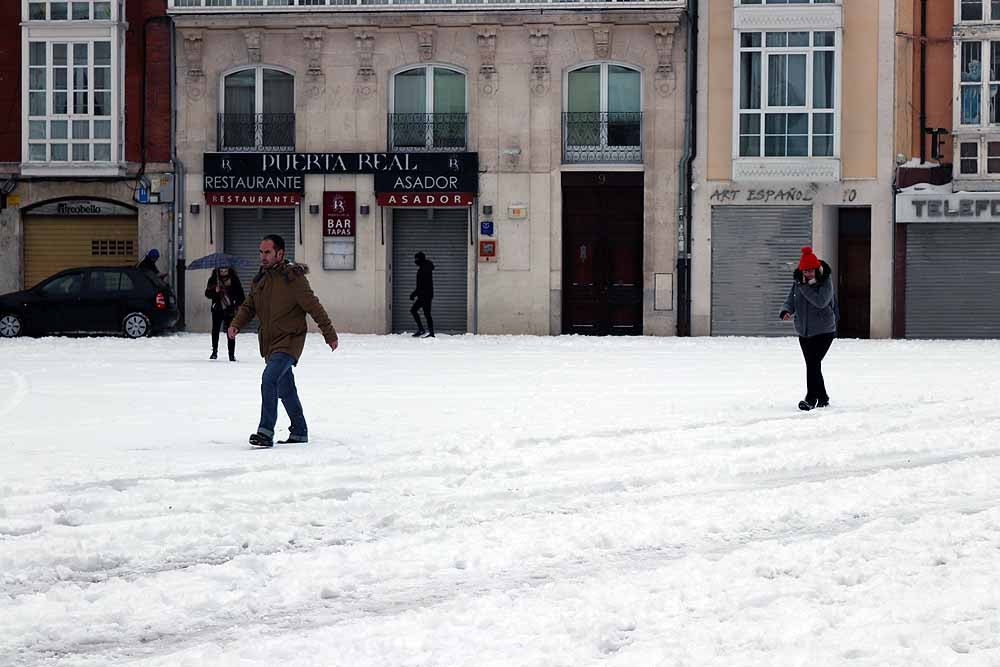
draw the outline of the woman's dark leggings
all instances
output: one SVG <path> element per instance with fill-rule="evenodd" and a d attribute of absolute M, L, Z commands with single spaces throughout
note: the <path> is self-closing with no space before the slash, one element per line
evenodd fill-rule
<path fill-rule="evenodd" d="M 831 333 L 808 337 L 800 337 L 799 341 L 806 364 L 807 378 L 807 393 L 805 398 L 806 402 L 813 404 L 817 402 L 828 402 L 829 400 L 822 373 L 822 361 L 830 348 L 836 335 Z"/>
<path fill-rule="evenodd" d="M 230 358 L 234 357 L 235 351 L 235 340 L 229 339 L 226 333 L 232 321 L 232 316 L 227 314 L 222 311 L 213 309 L 212 312 L 212 327 L 211 332 L 213 353 L 217 354 L 219 341 L 220 329 L 227 338 L 228 351 Z"/>

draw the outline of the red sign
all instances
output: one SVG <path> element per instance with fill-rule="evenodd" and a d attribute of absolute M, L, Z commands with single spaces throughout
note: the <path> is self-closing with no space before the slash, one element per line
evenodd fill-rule
<path fill-rule="evenodd" d="M 302 195 L 298 193 L 252 193 L 230 192 L 205 192 L 206 204 L 210 206 L 219 205 L 238 207 L 280 207 L 300 205 Z"/>
<path fill-rule="evenodd" d="M 323 192 L 323 236 L 330 237 L 355 236 L 355 224 L 356 202 L 355 191 L 342 191 L 340 192 Z"/>
<path fill-rule="evenodd" d="M 461 192 L 391 192 L 391 193 L 377 193 L 377 201 L 380 206 L 397 207 L 468 207 L 474 204 L 475 193 Z"/>

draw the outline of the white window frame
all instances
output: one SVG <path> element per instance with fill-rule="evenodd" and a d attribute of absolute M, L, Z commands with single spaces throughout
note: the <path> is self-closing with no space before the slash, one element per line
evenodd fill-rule
<path fill-rule="evenodd" d="M 124 62 L 126 25 L 123 0 L 113 0 L 111 20 L 23 20 L 22 25 L 21 95 L 23 100 L 21 123 L 21 173 L 26 176 L 73 175 L 101 176 L 120 175 L 124 172 L 125 123 L 124 118 Z M 74 44 L 88 43 L 88 114 L 50 114 L 53 94 L 52 61 L 52 47 L 53 43 L 66 43 L 71 52 Z M 111 120 L 111 160 L 72 161 L 72 120 Z M 47 150 L 46 161 L 30 161 L 30 120 L 66 120 L 68 125 L 67 161 L 51 161 Z M 109 116 L 93 116 L 94 66 L 94 42 L 109 42 L 111 47 L 111 107 Z M 30 43 L 44 42 L 46 46 L 46 116 L 29 116 L 30 64 Z M 71 66 L 67 66 L 67 93 L 72 99 L 73 89 L 73 72 Z M 22 0 L 22 17 L 27 17 L 29 0 Z M 92 158 L 94 140 L 92 131 L 88 141 Z M 46 145 L 52 142 L 47 121 L 46 134 Z M 103 140 L 95 143 L 108 143 Z"/>
<path fill-rule="evenodd" d="M 734 0 L 733 64 L 732 131 L 732 180 L 737 181 L 790 181 L 835 182 L 841 179 L 841 151 L 843 55 L 843 11 L 842 0 L 831 3 L 742 5 L 740 0 Z M 834 114 L 833 155 L 828 157 L 764 157 L 764 126 L 767 109 L 767 55 L 775 53 L 807 53 L 807 106 L 801 107 L 770 109 L 774 113 L 808 113 L 810 125 L 809 143 L 812 152 L 812 114 L 827 111 Z M 761 32 L 761 38 L 761 142 L 761 157 L 741 157 L 739 153 L 741 80 L 740 74 L 741 34 L 745 32 Z M 816 49 L 813 35 L 818 32 L 834 32 L 834 104 L 831 110 L 812 109 L 812 54 Z M 766 47 L 766 32 L 810 32 L 809 47 Z M 820 46 L 819 50 L 829 50 Z"/>
<path fill-rule="evenodd" d="M 22 16 L 24 21 L 45 22 L 64 25 L 69 24 L 95 21 L 97 22 L 118 21 L 118 15 L 124 13 L 124 9 L 120 5 L 120 0 L 22 0 Z M 67 19 L 51 19 L 51 8 L 52 4 L 63 4 L 67 6 Z M 111 15 L 109 19 L 94 19 L 95 5 L 104 4 L 110 5 Z M 73 19 L 73 5 L 74 5 L 88 5 L 88 19 Z M 30 19 L 30 13 L 31 5 L 44 5 L 46 19 Z"/>
<path fill-rule="evenodd" d="M 992 6 L 992 0 L 980 0 L 982 8 L 982 18 L 978 19 L 962 20 L 962 8 L 969 0 L 954 0 L 954 20 L 957 25 L 976 25 L 993 22 L 1000 22 L 1000 3 L 998 3 L 997 11 L 993 11 Z"/>

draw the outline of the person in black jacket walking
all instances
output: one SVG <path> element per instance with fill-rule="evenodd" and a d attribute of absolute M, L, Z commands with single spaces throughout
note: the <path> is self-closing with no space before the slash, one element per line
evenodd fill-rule
<path fill-rule="evenodd" d="M 416 278 L 416 289 L 410 294 L 410 300 L 415 301 L 410 311 L 416 322 L 418 329 L 412 337 L 435 337 L 431 308 L 431 303 L 434 295 L 433 284 L 433 276 L 434 264 L 425 255 L 422 251 L 415 254 L 415 263 L 418 267 Z M 427 330 L 425 330 L 419 314 L 421 308 L 424 312 L 427 320 Z"/>
<path fill-rule="evenodd" d="M 793 273 L 793 284 L 779 314 L 780 319 L 793 321 L 807 369 L 807 395 L 798 405 L 799 409 L 807 411 L 817 407 L 824 408 L 829 405 L 829 398 L 822 373 L 822 362 L 836 336 L 839 311 L 830 266 L 815 255 L 810 246 L 802 247 L 802 254 L 798 267 Z"/>
<path fill-rule="evenodd" d="M 204 296 L 211 300 L 212 326 L 211 332 L 212 340 L 212 352 L 210 359 L 217 359 L 219 337 L 220 331 L 227 331 L 235 315 L 236 311 L 245 299 L 245 293 L 235 269 L 225 267 L 214 270 L 208 281 Z M 235 361 L 235 339 L 227 338 L 229 361 Z"/>

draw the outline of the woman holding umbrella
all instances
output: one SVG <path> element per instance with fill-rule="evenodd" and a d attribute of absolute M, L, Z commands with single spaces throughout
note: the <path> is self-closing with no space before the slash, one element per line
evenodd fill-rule
<path fill-rule="evenodd" d="M 228 329 L 237 309 L 244 302 L 245 292 L 234 267 L 220 267 L 214 269 L 208 281 L 205 293 L 206 297 L 211 300 L 212 326 L 211 330 L 212 344 L 212 352 L 210 359 L 215 360 L 218 356 L 219 333 Z M 227 337 L 229 360 L 235 362 L 235 340 Z"/>

